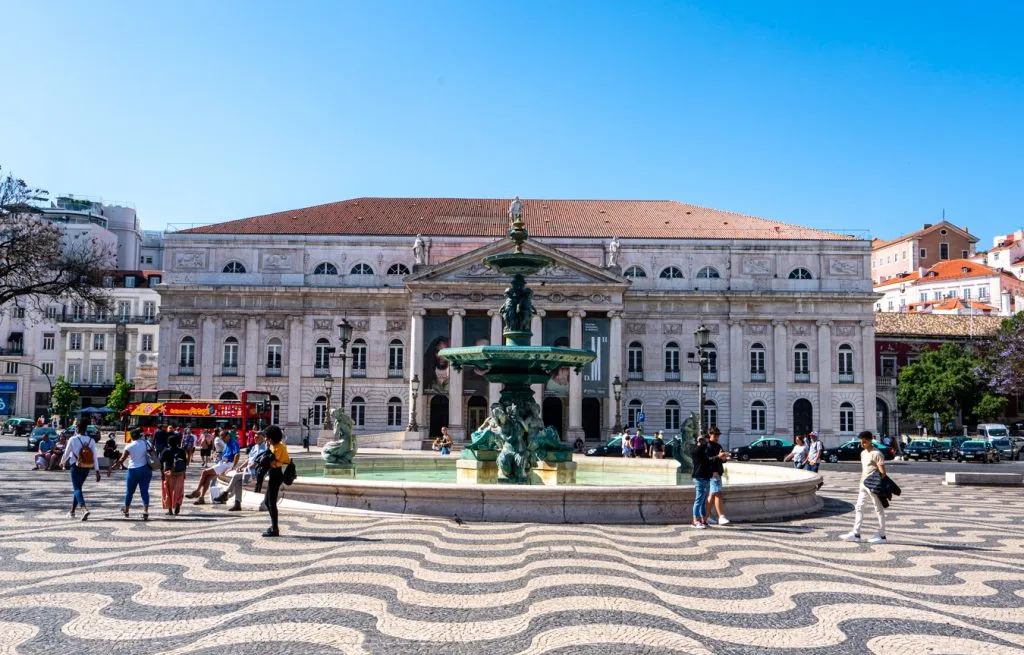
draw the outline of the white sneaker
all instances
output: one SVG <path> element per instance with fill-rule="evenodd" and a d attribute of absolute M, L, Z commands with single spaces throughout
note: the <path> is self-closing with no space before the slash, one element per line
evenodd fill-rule
<path fill-rule="evenodd" d="M 709 517 L 707 520 L 707 524 L 712 525 L 716 524 L 717 523 L 715 519 Z"/>
<path fill-rule="evenodd" d="M 692 528 L 697 529 L 706 529 L 707 527 L 706 525 L 700 522 L 696 522 L 692 524 Z"/>
<path fill-rule="evenodd" d="M 839 536 L 841 540 L 849 542 L 860 542 L 861 538 L 859 534 L 852 532 Z"/>
<path fill-rule="evenodd" d="M 881 535 L 876 535 L 868 540 L 868 543 L 873 544 L 882 544 L 886 543 L 886 537 Z"/>
<path fill-rule="evenodd" d="M 724 516 L 720 516 L 717 521 L 718 525 L 726 525 L 732 522 Z"/>

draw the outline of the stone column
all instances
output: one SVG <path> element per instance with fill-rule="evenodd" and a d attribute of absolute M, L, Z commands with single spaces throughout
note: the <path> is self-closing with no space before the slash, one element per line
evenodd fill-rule
<path fill-rule="evenodd" d="M 295 428 L 299 425 L 300 417 L 301 391 L 303 359 L 304 316 L 290 316 L 289 321 L 289 349 L 287 365 L 288 371 L 288 390 L 287 397 L 283 400 L 286 404 L 283 419 L 287 426 Z"/>
<path fill-rule="evenodd" d="M 788 369 L 789 352 L 787 336 L 787 321 L 781 320 L 772 321 L 773 329 L 773 364 L 770 370 L 774 393 L 774 431 L 776 435 L 789 436 L 792 413 L 792 407 L 788 404 L 786 391 L 790 380 Z"/>
<path fill-rule="evenodd" d="M 411 380 L 415 375 L 421 382 L 419 394 L 415 401 L 416 421 L 422 427 L 426 418 L 425 409 L 425 402 L 423 382 L 424 378 L 423 363 L 423 317 L 426 312 L 422 309 L 413 309 L 410 318 L 409 357 L 409 375 L 410 385 L 407 403 L 409 407 L 409 422 L 411 423 L 413 416 L 413 401 L 411 387 Z"/>
<path fill-rule="evenodd" d="M 198 372 L 200 376 L 200 398 L 212 398 L 213 394 L 214 354 L 215 326 L 215 319 L 211 317 L 205 317 L 202 322 L 201 345 L 201 354 L 197 363 Z"/>
<path fill-rule="evenodd" d="M 743 393 L 743 381 L 747 359 L 743 352 L 743 326 L 740 320 L 729 320 L 729 392 L 730 423 L 728 431 L 722 436 L 722 445 L 727 451 L 730 447 L 730 440 L 734 435 L 737 439 L 737 443 L 745 443 L 743 436 L 746 431 L 746 424 L 744 420 L 746 413 L 746 405 Z"/>
<path fill-rule="evenodd" d="M 492 309 L 487 311 L 490 318 L 490 341 L 491 345 L 503 345 L 502 322 L 500 311 L 496 309 Z M 489 405 L 496 403 L 500 400 L 500 394 L 502 386 L 500 383 L 489 383 L 488 390 Z"/>
<path fill-rule="evenodd" d="M 582 420 L 583 378 L 581 373 L 571 372 L 570 376 L 569 393 L 569 420 L 568 433 L 564 440 L 568 443 L 574 443 L 576 439 L 583 437 Z M 586 316 L 586 311 L 575 310 L 567 312 L 570 319 L 570 348 L 577 349 L 582 348 L 582 318 Z"/>
<path fill-rule="evenodd" d="M 173 321 L 171 316 L 161 313 L 159 330 L 157 337 L 158 368 L 157 373 L 157 388 L 162 389 L 169 389 L 169 377 L 173 370 L 176 375 L 177 368 L 177 354 L 171 346 L 171 332 Z M 64 330 L 60 331 L 61 342 L 65 344 L 66 336 Z M 63 371 L 64 360 L 63 355 L 59 364 L 63 367 L 58 371 Z M 66 347 L 62 347 L 57 351 L 62 354 L 66 351 Z"/>
<path fill-rule="evenodd" d="M 833 422 L 832 409 L 831 321 L 817 321 L 818 353 L 818 384 L 819 398 L 818 402 L 819 418 L 817 425 L 820 440 L 835 433 Z M 826 444 L 825 447 L 829 447 L 835 444 Z"/>
<path fill-rule="evenodd" d="M 875 328 L 872 321 L 862 321 L 860 325 L 862 340 L 862 359 L 861 374 L 863 378 L 864 412 L 864 430 L 877 431 L 876 398 L 875 343 Z"/>
<path fill-rule="evenodd" d="M 543 342 L 543 333 L 542 320 L 546 313 L 544 309 L 536 309 L 536 314 L 531 317 L 531 329 L 532 333 L 531 340 L 531 346 L 541 346 Z M 542 408 L 544 397 L 544 384 L 535 384 L 530 386 L 533 392 L 535 402 Z"/>
<path fill-rule="evenodd" d="M 462 373 L 451 369 L 449 383 L 449 417 L 448 432 L 453 440 L 464 440 L 463 409 L 463 380 Z M 448 309 L 448 314 L 451 318 L 450 337 L 450 344 L 452 348 L 463 347 L 463 318 L 466 310 L 459 308 Z"/>
<path fill-rule="evenodd" d="M 257 317 L 247 318 L 246 324 L 245 343 L 245 351 L 244 358 L 240 364 L 244 371 L 245 389 L 256 389 L 257 385 L 256 381 L 257 377 L 259 362 L 259 326 Z"/>
<path fill-rule="evenodd" d="M 606 430 L 610 433 L 615 424 L 616 414 L 616 401 L 612 382 L 618 376 L 621 382 L 625 382 L 625 374 L 623 370 L 623 356 L 622 327 L 623 313 L 619 311 L 609 311 L 607 315 L 610 320 L 609 331 L 609 354 L 608 377 L 607 383 L 608 389 L 606 420 L 605 424 Z"/>

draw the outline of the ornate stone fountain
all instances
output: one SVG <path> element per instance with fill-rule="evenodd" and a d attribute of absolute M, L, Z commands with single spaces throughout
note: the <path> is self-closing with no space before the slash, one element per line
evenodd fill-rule
<path fill-rule="evenodd" d="M 492 404 L 489 418 L 472 434 L 472 442 L 466 446 L 458 463 L 458 481 L 462 483 L 575 484 L 575 465 L 572 461 L 572 447 L 564 443 L 556 429 L 543 425 L 540 408 L 534 398 L 530 385 L 547 382 L 556 370 L 570 366 L 578 375 L 584 366 L 596 359 L 597 354 L 590 350 L 531 346 L 532 292 L 526 284 L 526 277 L 554 263 L 550 257 L 523 252 L 523 245 L 529 237 L 523 221 L 521 201 L 517 198 L 511 203 L 508 214 L 511 224 L 508 235 L 514 246 L 513 252 L 484 257 L 483 264 L 511 277 L 511 284 L 504 292 L 505 300 L 500 310 L 503 324 L 504 345 L 495 345 L 449 348 L 438 352 L 457 370 L 475 366 L 489 382 L 503 384 L 499 403 Z"/>

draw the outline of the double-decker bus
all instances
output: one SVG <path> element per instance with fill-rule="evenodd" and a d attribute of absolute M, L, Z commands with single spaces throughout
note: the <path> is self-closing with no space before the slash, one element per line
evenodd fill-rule
<path fill-rule="evenodd" d="M 171 425 L 180 427 L 191 425 L 194 430 L 201 429 L 226 428 L 237 431 L 241 435 L 252 429 L 260 429 L 269 425 L 271 417 L 270 393 L 264 391 L 242 390 L 238 400 L 221 400 L 193 399 L 186 393 L 174 390 L 132 390 L 129 396 L 129 401 L 121 416 L 127 434 L 138 427 L 151 436 L 159 425 Z"/>

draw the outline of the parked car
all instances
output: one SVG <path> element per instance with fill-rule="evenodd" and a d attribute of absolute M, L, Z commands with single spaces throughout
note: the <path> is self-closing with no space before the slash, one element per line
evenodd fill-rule
<path fill-rule="evenodd" d="M 101 438 L 101 431 L 96 425 L 88 425 L 86 431 L 86 432 L 93 440 L 98 442 Z M 74 436 L 77 432 L 76 428 L 72 427 L 67 427 L 60 433 L 70 439 L 70 438 Z"/>
<path fill-rule="evenodd" d="M 957 436 L 950 439 L 953 443 L 954 451 L 958 449 L 965 442 L 972 438 L 965 436 Z M 1024 438 L 1021 439 L 1024 441 Z"/>
<path fill-rule="evenodd" d="M 956 453 L 956 448 L 951 439 L 938 439 L 933 441 L 933 446 L 935 454 L 937 460 L 944 458 L 951 460 L 955 459 Z"/>
<path fill-rule="evenodd" d="M 999 462 L 999 452 L 990 442 L 982 440 L 970 440 L 963 443 L 959 449 L 956 458 L 958 462 L 969 461 L 980 461 L 983 463 Z"/>
<path fill-rule="evenodd" d="M 25 418 L 12 417 L 7 419 L 0 428 L 0 434 L 6 435 L 10 434 L 16 437 L 22 436 L 28 434 L 35 425 L 35 421 L 31 419 Z"/>
<path fill-rule="evenodd" d="M 829 463 L 836 463 L 842 461 L 859 461 L 861 451 L 863 450 L 859 439 L 855 439 L 844 443 L 837 447 L 825 450 L 823 456 L 824 460 Z M 881 452 L 886 460 L 893 459 L 895 451 L 891 446 L 886 446 L 876 441 L 872 443 L 876 449 Z"/>
<path fill-rule="evenodd" d="M 58 435 L 56 430 L 51 427 L 38 427 L 33 429 L 27 438 L 27 450 L 33 452 L 37 451 L 39 441 L 41 441 L 44 434 L 48 434 L 51 440 L 56 441 Z"/>
<path fill-rule="evenodd" d="M 904 457 L 908 459 L 916 460 L 925 459 L 930 462 L 936 456 L 934 442 L 929 439 L 915 439 L 908 444 L 904 450 Z"/>
<path fill-rule="evenodd" d="M 1000 459 L 1005 459 L 1009 461 L 1019 460 L 1020 455 L 1020 451 L 1019 447 L 1015 441 L 1008 437 L 1003 438 L 990 439 L 991 445 L 998 451 Z"/>
<path fill-rule="evenodd" d="M 604 445 L 590 448 L 585 451 L 585 455 L 589 456 L 622 457 L 622 436 L 612 439 Z M 653 436 L 643 435 L 649 447 L 653 440 Z M 668 441 L 666 441 L 666 453 L 668 450 Z"/>
<path fill-rule="evenodd" d="M 1024 452 L 1024 436 L 1011 436 L 1010 438 L 1016 443 L 1018 448 L 1018 452 Z"/>
<path fill-rule="evenodd" d="M 771 459 L 782 461 L 789 454 L 793 447 L 793 443 L 784 439 L 774 438 L 761 438 L 745 446 L 734 447 L 730 452 L 731 458 L 741 461 L 748 461 L 752 459 Z"/>

